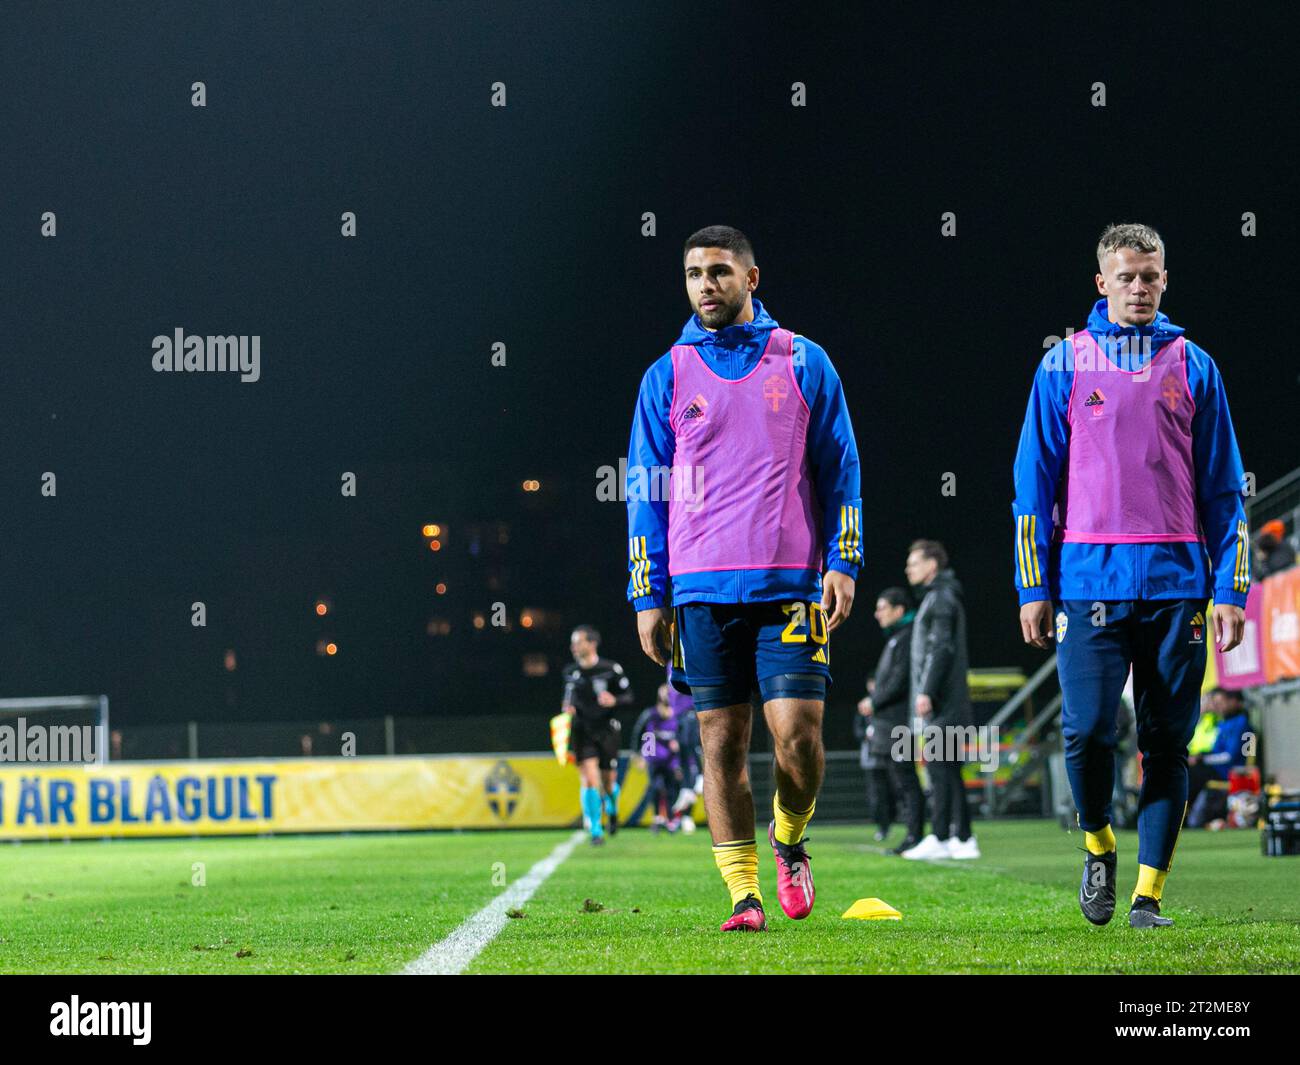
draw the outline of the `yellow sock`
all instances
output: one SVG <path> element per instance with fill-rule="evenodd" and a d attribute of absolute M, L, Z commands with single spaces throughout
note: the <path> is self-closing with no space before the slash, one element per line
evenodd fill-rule
<path fill-rule="evenodd" d="M 789 845 L 799 843 L 803 838 L 804 832 L 813 815 L 815 808 L 815 802 L 805 811 L 801 813 L 790 810 L 783 806 L 778 795 L 774 794 L 773 806 L 775 825 L 775 837 L 778 842 Z"/>
<path fill-rule="evenodd" d="M 1134 900 L 1140 896 L 1148 896 L 1160 902 L 1168 871 L 1145 865 L 1140 865 L 1136 888 L 1131 899 Z"/>
<path fill-rule="evenodd" d="M 1094 855 L 1100 855 L 1116 851 L 1117 843 L 1111 826 L 1107 825 L 1097 832 L 1085 832 L 1085 842 L 1087 850 Z"/>
<path fill-rule="evenodd" d="M 758 880 L 758 859 L 755 839 L 725 842 L 713 845 L 714 859 L 730 893 L 733 906 L 747 896 L 752 894 L 762 901 Z"/>

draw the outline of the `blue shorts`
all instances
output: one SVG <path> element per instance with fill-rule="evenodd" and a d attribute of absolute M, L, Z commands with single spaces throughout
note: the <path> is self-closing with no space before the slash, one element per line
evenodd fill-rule
<path fill-rule="evenodd" d="M 756 687 L 764 701 L 779 698 L 825 699 L 830 680 L 828 623 L 819 601 L 792 600 L 735 604 L 687 603 L 674 608 L 672 683 L 678 689 L 692 693 L 697 712 L 749 702 Z"/>

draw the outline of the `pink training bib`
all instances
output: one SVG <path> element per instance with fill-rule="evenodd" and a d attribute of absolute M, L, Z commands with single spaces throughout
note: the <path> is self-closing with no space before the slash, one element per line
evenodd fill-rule
<path fill-rule="evenodd" d="M 821 568 L 820 526 L 806 452 L 809 409 L 794 376 L 791 331 L 775 328 L 754 370 L 735 382 L 713 373 L 694 346 L 673 346 L 674 391 L 669 422 L 677 440 L 669 487 L 669 574 L 738 569 Z"/>
<path fill-rule="evenodd" d="M 1184 338 L 1179 337 L 1160 348 L 1142 371 L 1120 371 L 1089 331 L 1084 330 L 1073 334 L 1074 376 L 1068 411 L 1070 436 L 1068 466 L 1058 505 L 1064 542 L 1133 543 L 1201 540 L 1196 505 L 1191 426 L 1195 409 L 1187 381 Z"/>

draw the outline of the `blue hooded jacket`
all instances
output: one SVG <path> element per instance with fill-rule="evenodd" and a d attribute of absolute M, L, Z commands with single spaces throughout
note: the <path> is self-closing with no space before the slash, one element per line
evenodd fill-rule
<path fill-rule="evenodd" d="M 795 378 L 810 409 L 807 439 L 809 466 L 823 519 L 821 529 L 826 568 L 843 572 L 856 579 L 862 561 L 859 457 L 841 382 L 824 349 L 797 333 L 793 340 Z M 675 451 L 674 435 L 669 423 L 674 383 L 671 349 L 651 366 L 641 382 L 628 451 L 629 599 L 637 611 L 667 605 L 668 575 L 668 500 L 647 499 L 633 484 L 633 471 L 670 468 Z M 693 572 L 672 579 L 672 604 L 693 602 L 732 603 L 821 598 L 821 574 L 816 570 L 769 569 Z M 727 380 L 738 380 L 753 370 L 777 324 L 757 298 L 752 298 L 754 320 L 713 331 L 705 329 L 696 314 L 685 324 L 675 345 L 694 345 L 710 369 Z"/>
<path fill-rule="evenodd" d="M 1245 751 L 1245 734 L 1250 731 L 1249 718 L 1244 711 L 1224 719 L 1220 722 L 1212 749 L 1201 757 L 1202 763 L 1214 767 L 1216 774 L 1222 779 L 1228 779 L 1230 769 L 1245 766 L 1247 758 Z"/>
<path fill-rule="evenodd" d="M 1021 604 L 1050 599 L 1122 600 L 1204 598 L 1244 607 L 1250 583 L 1250 549 L 1243 502 L 1245 479 L 1222 380 L 1216 364 L 1202 348 L 1185 339 L 1187 382 L 1196 408 L 1191 427 L 1197 509 L 1206 542 L 1125 543 L 1113 544 L 1053 542 L 1054 508 L 1060 479 L 1067 466 L 1069 445 L 1068 404 L 1073 382 L 1073 347 L 1068 337 L 1046 354 L 1035 375 L 1014 465 L 1015 581 Z M 1109 322 L 1105 297 L 1094 304 L 1086 327 L 1123 370 L 1135 371 L 1184 331 L 1160 311 L 1151 325 L 1136 327 Z M 1150 343 L 1119 340 L 1150 336 Z"/>

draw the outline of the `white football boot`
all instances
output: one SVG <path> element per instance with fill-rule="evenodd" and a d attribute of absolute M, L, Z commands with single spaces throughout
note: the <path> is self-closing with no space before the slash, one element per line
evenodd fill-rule
<path fill-rule="evenodd" d="M 950 857 L 947 843 L 938 839 L 932 832 L 914 847 L 902 853 L 902 857 L 909 860 L 930 860 Z"/>
<path fill-rule="evenodd" d="M 972 835 L 968 840 L 962 841 L 954 837 L 945 842 L 949 852 L 947 857 L 959 860 L 968 860 L 981 858 L 981 854 L 975 837 Z"/>

